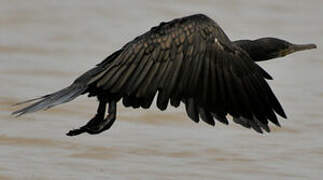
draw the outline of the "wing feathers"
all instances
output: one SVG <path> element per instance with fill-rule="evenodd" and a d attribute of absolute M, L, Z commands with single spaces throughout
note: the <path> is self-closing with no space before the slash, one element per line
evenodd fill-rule
<path fill-rule="evenodd" d="M 191 98 L 184 101 L 187 114 L 193 121 L 197 123 L 199 122 L 199 118 L 197 109 L 194 103 L 194 99 Z"/>
<path fill-rule="evenodd" d="M 126 45 L 114 56 L 115 60 L 108 63 L 101 63 L 107 70 L 94 81 L 97 87 L 104 89 L 108 93 L 114 93 L 123 98 L 123 102 L 125 106 L 149 108 L 157 92 L 157 107 L 162 110 L 166 109 L 169 103 L 177 108 L 184 101 L 187 114 L 193 121 L 198 122 L 200 118 L 211 126 L 215 124 L 214 119 L 228 125 L 227 114 L 233 115 L 233 121 L 261 133 L 264 131 L 269 132 L 268 121 L 280 126 L 275 112 L 281 116 L 287 117 L 280 104 L 267 83 L 265 79 L 273 79 L 270 75 L 253 61 L 243 50 L 233 45 L 218 25 L 207 17 L 201 15 L 195 17 L 164 23 L 139 37 Z"/>

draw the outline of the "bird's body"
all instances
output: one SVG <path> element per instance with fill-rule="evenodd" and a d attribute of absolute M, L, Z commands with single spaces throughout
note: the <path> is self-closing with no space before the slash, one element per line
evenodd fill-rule
<path fill-rule="evenodd" d="M 72 100 L 82 94 L 98 97 L 99 105 L 97 115 L 84 126 L 78 129 L 70 131 L 67 135 L 77 135 L 84 132 L 95 134 L 99 133 L 110 128 L 116 117 L 116 104 L 121 100 L 126 107 L 143 108 L 149 108 L 157 94 L 157 107 L 161 110 L 165 110 L 169 103 L 177 108 L 181 102 L 185 104 L 187 114 L 193 121 L 198 122 L 200 118 L 210 125 L 214 125 L 216 119 L 223 123 L 228 124 L 226 115 L 230 114 L 234 121 L 246 127 L 251 127 L 260 133 L 264 130 L 269 131 L 268 120 L 279 126 L 275 113 L 286 118 L 284 111 L 265 79 L 271 79 L 270 75 L 254 62 L 283 56 L 299 50 L 314 48 L 314 45 L 294 45 L 292 46 L 301 48 L 282 53 L 281 49 L 288 50 L 292 45 L 288 42 L 272 38 L 265 38 L 254 41 L 244 40 L 232 42 L 226 35 L 217 23 L 205 15 L 199 14 L 172 20 L 171 22 L 163 23 L 131 41 L 108 57 L 96 66 L 85 73 L 75 80 L 72 85 L 62 90 L 42 97 L 35 103 L 13 113 L 20 115 L 48 108 Z M 109 104 L 109 115 L 104 119 L 106 104 Z M 274 41 L 279 47 L 278 51 L 275 45 L 268 43 Z"/>

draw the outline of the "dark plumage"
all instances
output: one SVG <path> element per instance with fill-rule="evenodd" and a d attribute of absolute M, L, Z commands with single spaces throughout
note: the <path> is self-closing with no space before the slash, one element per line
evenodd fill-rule
<path fill-rule="evenodd" d="M 81 128 L 70 131 L 67 135 L 76 135 L 86 132 L 90 134 L 97 134 L 111 127 L 116 118 L 116 103 L 122 99 L 123 103 L 126 107 L 141 108 L 149 108 L 157 93 L 157 107 L 161 110 L 165 110 L 169 103 L 177 108 L 181 102 L 185 104 L 187 115 L 194 121 L 198 123 L 200 119 L 211 125 L 215 125 L 215 120 L 228 125 L 227 114 L 233 115 L 233 121 L 247 128 L 252 128 L 260 133 L 264 130 L 269 132 L 268 121 L 279 126 L 276 114 L 286 118 L 284 111 L 265 79 L 272 79 L 270 75 L 254 62 L 283 56 L 301 50 L 316 48 L 316 45 L 294 45 L 285 41 L 273 38 L 264 38 L 253 41 L 249 40 L 231 41 L 216 22 L 204 15 L 198 14 L 177 19 L 164 23 L 139 36 L 108 57 L 96 66 L 85 73 L 75 80 L 72 85 L 60 91 L 41 97 L 33 104 L 13 113 L 19 115 L 49 108 L 62 103 L 70 101 L 82 94 L 98 97 L 99 105 L 97 115 Z M 106 104 L 109 104 L 109 115 L 104 119 Z"/>

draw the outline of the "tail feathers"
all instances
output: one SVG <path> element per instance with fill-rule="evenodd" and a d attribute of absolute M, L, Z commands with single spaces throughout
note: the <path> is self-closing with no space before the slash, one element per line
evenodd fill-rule
<path fill-rule="evenodd" d="M 15 105 L 19 105 L 35 101 L 38 101 L 22 109 L 16 111 L 12 113 L 13 115 L 20 116 L 24 114 L 35 112 L 41 110 L 45 110 L 57 105 L 67 102 L 68 102 L 74 99 L 83 93 L 87 88 L 87 86 L 80 85 L 74 83 L 74 84 L 59 91 L 37 98 L 18 103 Z"/>

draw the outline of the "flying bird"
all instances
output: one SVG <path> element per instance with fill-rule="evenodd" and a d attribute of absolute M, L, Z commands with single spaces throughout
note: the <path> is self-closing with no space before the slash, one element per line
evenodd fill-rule
<path fill-rule="evenodd" d="M 287 118 L 283 109 L 267 82 L 273 78 L 255 62 L 268 60 L 284 56 L 299 51 L 316 48 L 316 44 L 293 44 L 283 40 L 269 37 L 252 40 L 245 40 L 231 41 L 218 24 L 206 15 L 200 14 L 190 15 L 167 22 L 162 22 L 157 26 L 127 43 L 120 49 L 113 53 L 97 65 L 80 76 L 69 86 L 56 92 L 38 98 L 25 101 L 19 104 L 34 102 L 34 103 L 12 113 L 18 116 L 29 113 L 47 109 L 60 104 L 68 102 L 85 93 L 90 97 L 96 97 L 99 103 L 96 115 L 83 126 L 68 132 L 67 136 L 75 136 L 83 133 L 98 134 L 109 129 L 116 120 L 117 110 L 117 103 L 122 100 L 124 107 L 143 108 L 149 108 L 157 94 L 157 107 L 161 110 L 165 110 L 169 104 L 177 108 L 183 102 L 189 118 L 195 122 L 203 121 L 208 124 L 214 126 L 216 120 L 225 124 L 229 123 L 226 115 L 231 115 L 234 122 L 247 128 L 251 128 L 260 133 L 265 131 L 270 133 L 269 122 L 280 126 L 277 115 Z M 109 112 L 105 118 L 106 108 Z"/>

